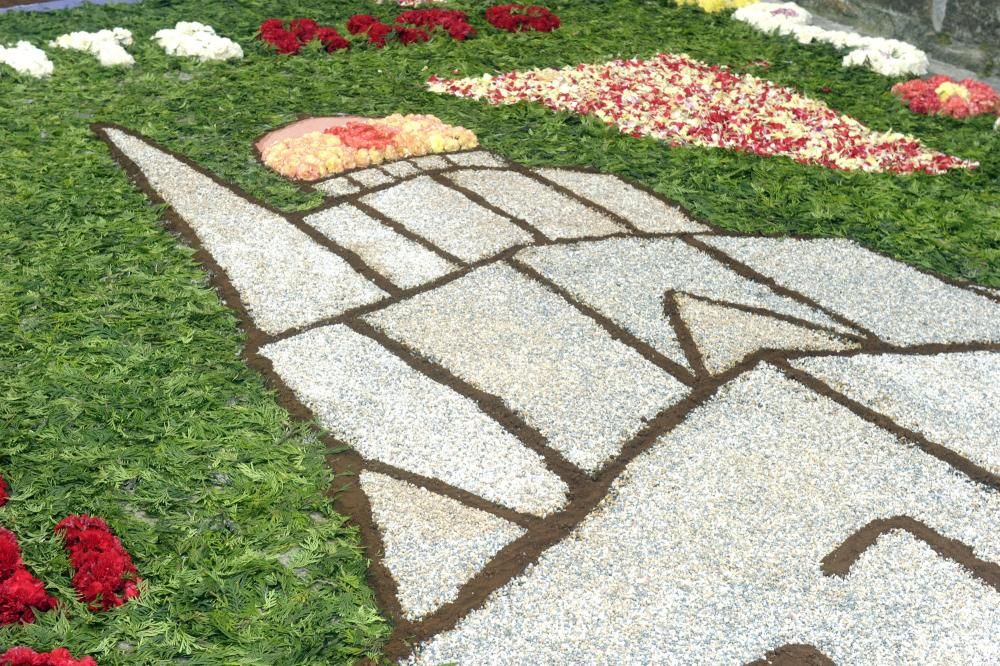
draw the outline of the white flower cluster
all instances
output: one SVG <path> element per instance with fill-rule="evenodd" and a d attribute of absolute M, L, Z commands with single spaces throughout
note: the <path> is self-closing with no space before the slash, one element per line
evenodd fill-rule
<path fill-rule="evenodd" d="M 50 76 L 54 68 L 53 64 L 48 58 L 45 52 L 26 41 L 20 41 L 13 47 L 6 47 L 0 46 L 0 62 L 9 66 L 18 72 L 38 78 Z"/>
<path fill-rule="evenodd" d="M 157 32 L 152 38 L 165 50 L 168 55 L 196 57 L 203 61 L 210 60 L 221 60 L 238 59 L 243 57 L 243 51 L 239 45 L 231 40 L 217 35 L 212 27 L 196 22 L 178 22 L 173 29 L 164 29 Z"/>
<path fill-rule="evenodd" d="M 898 40 L 868 37 L 853 32 L 828 30 L 811 24 L 811 14 L 793 2 L 780 3 L 761 2 L 738 9 L 733 15 L 734 19 L 747 23 L 761 31 L 793 36 L 802 44 L 821 42 L 830 44 L 838 48 L 852 50 L 843 58 L 843 66 L 864 66 L 876 72 L 887 76 L 922 75 L 927 74 L 929 63 L 926 54 L 912 45 Z"/>
<path fill-rule="evenodd" d="M 133 41 L 132 34 L 129 30 L 117 27 L 111 30 L 101 30 L 97 32 L 72 32 L 61 36 L 48 44 L 53 47 L 89 52 L 96 57 L 102 66 L 132 66 L 136 61 L 123 47 L 132 45 Z"/>
<path fill-rule="evenodd" d="M 994 125 L 994 130 L 996 131 L 1000 131 L 1000 117 L 998 117 L 997 120 Z"/>

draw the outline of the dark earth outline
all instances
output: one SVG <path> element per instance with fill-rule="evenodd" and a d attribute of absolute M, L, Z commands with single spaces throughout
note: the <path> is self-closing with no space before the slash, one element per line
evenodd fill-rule
<path fill-rule="evenodd" d="M 466 492 L 452 488 L 449 495 L 472 506 L 528 527 L 527 533 L 501 549 L 483 569 L 461 587 L 457 598 L 415 623 L 404 620 L 396 595 L 396 584 L 382 559 L 384 545 L 372 517 L 369 501 L 355 479 L 363 467 L 418 485 L 427 485 L 424 478 L 381 463 L 369 462 L 317 426 L 314 415 L 302 404 L 258 351 L 262 345 L 302 331 L 286 331 L 278 337 L 265 335 L 257 328 L 224 271 L 203 247 L 192 228 L 167 204 L 163 213 L 167 227 L 195 250 L 195 257 L 205 268 L 224 302 L 234 310 L 247 336 L 242 356 L 247 365 L 263 374 L 268 384 L 275 389 L 280 404 L 296 417 L 311 423 L 330 452 L 327 459 L 336 477 L 328 493 L 338 511 L 349 516 L 360 529 L 370 560 L 368 579 L 381 606 L 395 626 L 383 653 L 389 660 L 411 655 L 414 644 L 453 627 L 462 617 L 482 605 L 490 593 L 517 576 L 551 546 L 569 534 L 603 498 L 613 481 L 635 457 L 652 446 L 655 441 L 684 420 L 690 411 L 706 402 L 727 382 L 762 362 L 774 364 L 792 379 L 841 404 L 861 418 L 887 430 L 918 445 L 923 450 L 953 466 L 958 472 L 993 490 L 1000 490 L 1000 478 L 955 452 L 931 441 L 844 397 L 819 380 L 789 366 L 787 358 L 867 354 L 929 354 L 970 351 L 1000 352 L 1000 343 L 949 344 L 899 347 L 879 341 L 874 335 L 798 293 L 776 284 L 700 241 L 697 233 L 669 234 L 636 233 L 564 240 L 573 243 L 619 236 L 680 239 L 720 260 L 728 268 L 830 316 L 836 321 L 865 334 L 860 348 L 846 352 L 818 353 L 760 350 L 725 372 L 698 383 L 687 397 L 660 412 L 623 446 L 620 453 L 593 477 L 577 472 L 564 509 L 541 519 L 499 514 L 496 506 L 476 496 L 474 502 L 460 496 Z M 104 128 L 115 128 L 171 156 L 240 197 L 290 221 L 356 198 L 360 193 L 332 199 L 318 208 L 291 213 L 270 206 L 171 150 L 122 126 L 95 122 L 91 127 L 126 173 L 153 203 L 166 204 L 135 164 L 105 135 Z M 381 309 L 461 277 L 478 266 L 513 257 L 523 246 L 514 246 L 494 257 L 489 257 L 421 287 L 403 291 L 379 302 L 301 329 L 305 330 L 332 323 L 344 323 L 364 312 Z M 981 579 L 973 549 L 928 530 L 925 541 L 938 552 L 945 552 Z M 716 235 L 761 238 L 810 238 L 801 236 L 730 233 L 704 221 L 647 187 L 619 178 L 683 212 L 690 219 L 708 227 Z M 922 273 L 996 302 L 1000 299 L 969 288 L 978 286 L 912 266 Z M 812 647 L 784 646 L 774 652 L 791 657 L 806 653 L 823 656 Z M 554 186 L 520 165 L 510 163 L 508 168 Z M 584 198 L 574 194 L 575 199 L 604 211 Z M 355 474 L 354 481 L 341 482 L 340 476 Z M 696 353 L 688 339 L 686 354 Z M 463 396 L 463 388 L 445 384 Z M 396 185 L 405 179 L 363 193 Z M 884 253 L 864 248 L 899 263 Z M 598 170 L 574 169 L 595 174 Z"/>

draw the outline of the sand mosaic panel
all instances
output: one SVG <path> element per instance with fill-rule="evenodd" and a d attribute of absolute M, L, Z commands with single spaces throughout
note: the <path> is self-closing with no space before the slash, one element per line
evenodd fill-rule
<path fill-rule="evenodd" d="M 294 413 L 318 419 L 331 443 L 353 447 L 330 463 L 359 479 L 339 500 L 366 537 L 376 592 L 396 627 L 388 656 L 412 664 L 742 664 L 779 655 L 845 664 L 1000 663 L 1000 381 L 1000 297 L 920 272 L 845 240 L 759 238 L 726 234 L 620 177 L 571 169 L 525 169 L 481 149 L 352 171 L 308 186 L 326 196 L 319 208 L 295 214 L 278 212 L 126 129 L 100 127 L 114 155 L 151 197 L 169 203 L 168 223 L 197 249 L 248 332 L 247 361 L 265 373 Z"/>

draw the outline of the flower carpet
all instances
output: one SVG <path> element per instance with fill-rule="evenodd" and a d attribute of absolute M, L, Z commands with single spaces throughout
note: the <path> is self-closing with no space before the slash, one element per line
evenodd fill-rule
<path fill-rule="evenodd" d="M 995 91 L 974 78 L 880 74 L 872 61 L 848 63 L 839 45 L 768 27 L 772 9 L 745 2 L 479 4 L 468 2 L 275 2 L 226 7 L 183 1 L 0 15 L 0 110 L 10 131 L 0 149 L 7 188 L 0 192 L 0 244 L 12 250 L 0 276 L 0 666 L 147 664 L 988 664 L 1000 661 L 1000 388 L 999 138 Z"/>

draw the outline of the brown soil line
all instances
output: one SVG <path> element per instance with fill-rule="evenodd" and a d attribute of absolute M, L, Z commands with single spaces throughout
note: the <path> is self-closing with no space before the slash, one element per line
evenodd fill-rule
<path fill-rule="evenodd" d="M 772 362 L 791 378 L 817 393 L 835 401 L 866 421 L 891 433 L 902 440 L 913 444 L 926 453 L 946 463 L 972 480 L 988 487 L 993 490 L 1000 490 L 1000 477 L 953 450 L 931 441 L 918 432 L 902 426 L 896 423 L 888 417 L 872 410 L 840 393 L 812 375 L 794 367 L 786 359 L 777 359 Z"/>
<path fill-rule="evenodd" d="M 523 275 L 564 299 L 579 312 L 605 330 L 611 337 L 638 352 L 643 358 L 688 386 L 694 385 L 695 380 L 693 374 L 686 368 L 665 356 L 650 345 L 637 337 L 594 308 L 580 301 L 567 291 L 529 265 L 517 259 L 516 255 L 506 263 Z"/>
<path fill-rule="evenodd" d="M 828 316 L 832 320 L 848 328 L 848 330 L 860 332 L 873 343 L 878 341 L 878 336 L 854 322 L 835 312 L 802 293 L 795 291 L 756 271 L 747 265 L 736 260 L 717 248 L 696 237 L 686 236 L 682 239 L 696 249 L 714 259 L 738 275 L 770 289 L 776 294 L 790 298 Z"/>
<path fill-rule="evenodd" d="M 480 389 L 456 375 L 443 366 L 427 359 L 418 353 L 387 335 L 379 329 L 363 320 L 354 320 L 345 324 L 358 334 L 368 337 L 393 354 L 419 373 L 450 388 L 460 395 L 469 398 L 485 413 L 528 448 L 541 456 L 547 468 L 562 479 L 572 489 L 580 483 L 586 481 L 585 475 L 557 451 L 549 447 L 547 440 L 542 433 L 525 421 L 517 412 L 510 408 L 498 397 Z"/>
<path fill-rule="evenodd" d="M 526 221 L 511 215 L 493 204 L 477 193 L 454 182 L 441 173 L 430 173 L 430 178 L 436 182 L 448 188 L 461 194 L 474 203 L 487 210 L 508 220 L 522 230 L 531 235 L 533 244 L 543 243 L 548 239 L 542 232 Z"/>
<path fill-rule="evenodd" d="M 461 618 L 481 606 L 492 592 L 520 575 L 548 549 L 565 538 L 583 521 L 606 496 L 612 483 L 636 457 L 653 446 L 659 438 L 686 419 L 692 410 L 703 404 L 713 396 L 718 388 L 739 373 L 734 371 L 702 383 L 690 396 L 667 408 L 647 423 L 645 427 L 622 448 L 622 452 L 593 479 L 587 477 L 573 487 L 570 502 L 564 510 L 548 517 L 539 525 L 498 552 L 491 561 L 461 588 L 455 600 L 442 606 L 418 623 L 399 623 L 384 650 L 388 658 L 396 660 L 410 655 L 414 645 L 455 626 Z M 747 368 L 740 366 L 739 372 Z"/>
<path fill-rule="evenodd" d="M 675 336 L 696 376 L 701 379 L 710 375 L 704 363 L 703 355 L 695 342 L 689 327 L 681 314 L 678 302 L 676 297 L 678 292 L 670 289 L 663 294 L 663 314 L 674 330 Z"/>
<path fill-rule="evenodd" d="M 746 666 L 836 666 L 833 661 L 813 646 L 802 644 L 787 644 L 768 652 L 764 658 L 751 662 Z"/>
<path fill-rule="evenodd" d="M 629 220 L 617 214 L 595 202 L 572 190 L 553 181 L 549 180 L 520 164 L 511 164 L 511 169 L 564 195 L 570 199 L 575 200 L 592 210 L 611 219 L 619 226 L 632 233 L 642 233 L 639 229 Z M 575 169 L 567 169 L 571 171 L 579 171 Z"/>
<path fill-rule="evenodd" d="M 427 239 L 412 231 L 408 227 L 384 214 L 379 210 L 358 198 L 351 203 L 363 213 L 374 219 L 404 237 L 414 242 L 457 267 L 465 266 L 469 263 L 434 244 Z"/>
<path fill-rule="evenodd" d="M 944 536 L 921 521 L 905 515 L 884 519 L 875 519 L 850 536 L 821 561 L 821 570 L 828 576 L 846 576 L 853 565 L 867 549 L 875 543 L 880 536 L 895 530 L 903 530 L 926 543 L 936 552 L 943 557 L 957 562 L 985 583 L 1000 591 L 1000 565 L 978 558 L 972 548 L 961 541 Z"/>

